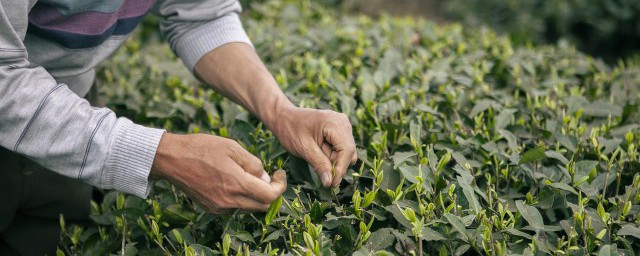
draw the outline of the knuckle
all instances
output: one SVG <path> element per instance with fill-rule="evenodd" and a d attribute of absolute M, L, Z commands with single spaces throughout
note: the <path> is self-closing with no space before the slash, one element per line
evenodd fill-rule
<path fill-rule="evenodd" d="M 334 112 L 330 110 L 321 110 L 321 115 L 323 119 L 331 119 L 335 118 L 335 112 Z"/>
<path fill-rule="evenodd" d="M 349 118 L 346 114 L 342 113 L 339 113 L 340 118 L 345 121 L 348 122 L 349 122 Z"/>
<path fill-rule="evenodd" d="M 305 158 L 312 156 L 312 150 L 308 147 L 302 146 L 304 147 L 297 147 L 300 155 L 301 156 Z M 309 145 L 311 145 L 310 142 L 306 144 Z"/>
<path fill-rule="evenodd" d="M 224 146 L 231 147 L 231 148 L 240 147 L 240 145 L 234 140 L 227 138 L 222 138 L 221 142 Z"/>
<path fill-rule="evenodd" d="M 263 168 L 262 161 L 257 157 L 252 155 L 252 156 L 249 161 L 250 161 L 251 167 L 257 170 Z"/>
<path fill-rule="evenodd" d="M 227 152 L 231 155 L 240 157 L 241 155 L 244 150 L 244 148 L 237 142 L 233 140 L 229 140 L 225 145 L 225 146 L 228 150 Z"/>
<path fill-rule="evenodd" d="M 350 158 L 354 158 L 353 157 L 356 153 L 355 145 L 350 145 L 346 150 L 346 155 L 349 156 L 353 156 Z"/>
<path fill-rule="evenodd" d="M 232 207 L 232 204 L 228 199 L 222 198 L 216 202 L 215 203 L 215 208 L 220 209 L 228 209 Z"/>
<path fill-rule="evenodd" d="M 264 198 L 266 202 L 264 203 L 270 203 L 277 199 L 278 195 L 279 196 L 278 194 L 274 192 L 275 193 L 267 193 Z"/>
<path fill-rule="evenodd" d="M 231 196 L 236 195 L 240 192 L 240 188 L 239 190 L 238 186 L 234 186 L 226 184 L 224 184 L 222 188 L 223 190 L 224 195 L 227 197 Z M 223 200 L 225 200 L 224 197 Z"/>
<path fill-rule="evenodd" d="M 324 165 L 323 161 L 317 160 L 313 161 L 312 160 L 311 165 L 317 170 L 324 170 L 325 168 L 325 163 Z"/>

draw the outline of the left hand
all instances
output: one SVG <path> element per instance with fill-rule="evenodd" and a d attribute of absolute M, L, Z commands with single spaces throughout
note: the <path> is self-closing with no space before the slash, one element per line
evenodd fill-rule
<path fill-rule="evenodd" d="M 355 164 L 357 157 L 355 142 L 352 133 L 352 127 L 348 117 L 344 114 L 328 110 L 309 109 L 290 106 L 280 111 L 275 119 L 266 126 L 273 132 L 287 151 L 294 155 L 302 158 L 312 165 L 319 175 L 325 188 L 338 186 L 350 164 Z"/>

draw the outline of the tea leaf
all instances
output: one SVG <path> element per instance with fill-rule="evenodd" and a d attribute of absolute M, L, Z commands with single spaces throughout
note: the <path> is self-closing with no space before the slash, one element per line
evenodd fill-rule
<path fill-rule="evenodd" d="M 481 206 L 470 183 L 466 183 L 468 182 L 464 180 L 459 175 L 457 179 L 459 185 L 460 185 L 466 198 L 469 203 L 470 208 L 475 212 L 473 213 L 479 213 L 481 210 Z"/>
<path fill-rule="evenodd" d="M 282 203 L 282 196 L 280 196 L 274 201 L 273 201 L 267 211 L 267 213 L 265 216 L 265 223 L 266 225 L 270 225 L 278 212 Z"/>
<path fill-rule="evenodd" d="M 531 163 L 532 162 L 543 160 L 545 157 L 545 147 L 543 146 L 538 146 L 525 152 L 522 156 L 519 162 L 519 164 Z"/>
<path fill-rule="evenodd" d="M 445 213 L 444 216 L 451 225 L 453 226 L 454 230 L 455 230 L 466 237 L 467 235 L 466 227 L 464 225 L 458 216 L 453 215 L 449 213 Z"/>
<path fill-rule="evenodd" d="M 539 212 L 535 207 L 524 204 L 523 201 L 516 201 L 516 206 L 518 210 L 522 216 L 536 232 L 539 232 L 544 231 L 544 223 L 542 217 Z"/>
<path fill-rule="evenodd" d="M 640 239 L 640 228 L 636 227 L 632 225 L 624 225 L 619 231 L 618 229 L 617 235 L 620 236 L 632 236 L 638 239 Z"/>

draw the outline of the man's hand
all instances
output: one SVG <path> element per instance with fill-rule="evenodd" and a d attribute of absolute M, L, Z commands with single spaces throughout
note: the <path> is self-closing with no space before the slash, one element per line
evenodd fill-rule
<path fill-rule="evenodd" d="M 260 160 L 245 150 L 235 141 L 215 136 L 201 134 L 185 135 L 178 135 L 165 133 L 160 142 L 153 165 L 150 177 L 156 179 L 160 178 L 168 180 L 197 201 L 204 210 L 211 213 L 223 213 L 230 209 L 241 209 L 257 211 L 265 211 L 275 199 L 286 190 L 286 175 L 281 169 L 275 173 L 272 180 L 264 170 Z"/>
<path fill-rule="evenodd" d="M 282 92 L 275 81 L 251 46 L 243 43 L 230 43 L 219 47 L 203 56 L 194 67 L 194 72 L 198 78 L 222 94 L 243 106 L 267 125 L 289 152 L 306 160 L 317 170 L 323 181 L 323 185 L 327 187 L 338 185 L 346 172 L 348 165 L 356 161 L 355 145 L 351 130 L 350 122 L 346 116 L 332 111 L 298 108 L 293 105 Z"/>
<path fill-rule="evenodd" d="M 266 125 L 279 139 L 284 148 L 290 153 L 303 158 L 313 166 L 320 176 L 324 187 L 330 187 L 339 185 L 349 165 L 354 164 L 357 160 L 356 148 L 352 132 L 351 123 L 346 115 L 328 110 L 322 110 L 294 107 L 290 106 L 278 111 L 277 117 Z"/>

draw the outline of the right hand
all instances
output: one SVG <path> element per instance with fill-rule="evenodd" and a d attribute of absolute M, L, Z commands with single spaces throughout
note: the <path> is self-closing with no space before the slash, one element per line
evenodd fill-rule
<path fill-rule="evenodd" d="M 245 150 L 236 142 L 232 140 L 216 136 L 202 134 L 180 135 L 165 133 L 162 138 L 158 147 L 150 175 L 154 179 L 165 179 L 178 187 L 196 201 L 205 211 L 218 214 L 227 212 L 232 209 L 241 209 L 255 211 L 266 211 L 272 202 L 286 190 L 286 174 L 281 169 L 274 173 L 272 180 L 264 170 L 262 163 L 258 158 Z"/>

